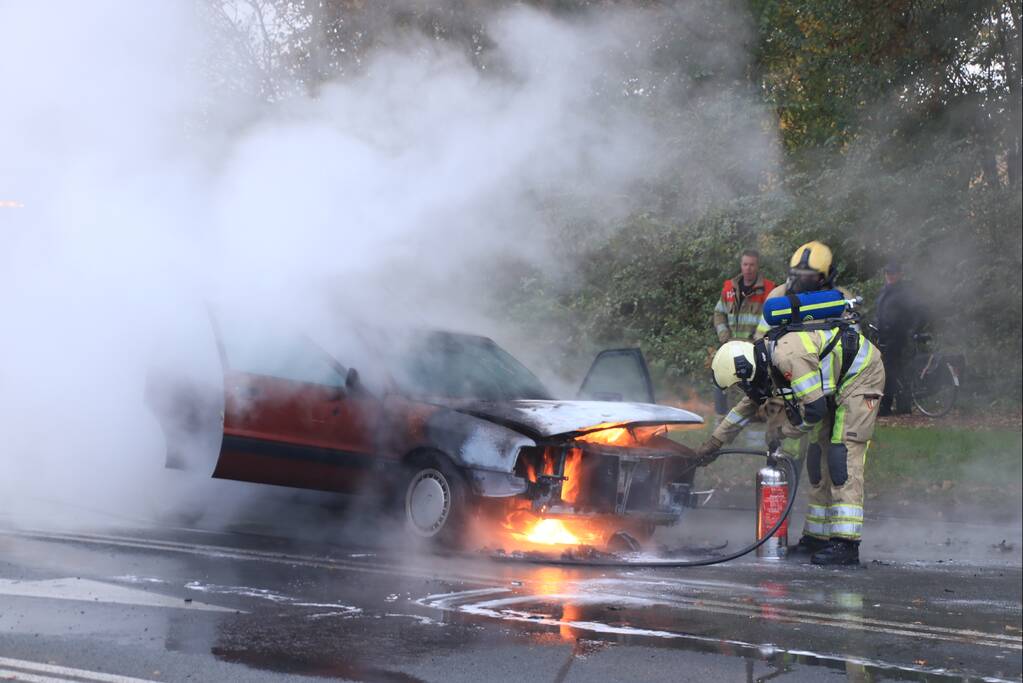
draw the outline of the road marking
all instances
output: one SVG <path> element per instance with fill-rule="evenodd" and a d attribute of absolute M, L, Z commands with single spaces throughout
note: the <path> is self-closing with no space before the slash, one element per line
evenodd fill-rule
<path fill-rule="evenodd" d="M 238 610 L 195 601 L 185 602 L 184 598 L 175 597 L 88 579 L 68 578 L 42 580 L 20 580 L 0 579 L 0 594 L 17 597 L 38 598 L 59 600 L 82 601 L 91 603 L 128 605 L 221 612 L 234 612 Z"/>
<path fill-rule="evenodd" d="M 31 661 L 0 657 L 0 678 L 35 683 L 51 683 L 55 681 L 66 681 L 70 678 L 85 681 L 100 683 L 156 683 L 151 679 L 143 679 L 83 669 L 73 668 Z"/>
<path fill-rule="evenodd" d="M 415 602 L 421 606 L 488 617 L 504 621 L 511 621 L 555 627 L 566 627 L 582 631 L 631 636 L 639 636 L 686 640 L 718 645 L 730 645 L 754 650 L 763 655 L 778 652 L 813 657 L 820 660 L 869 666 L 877 668 L 935 675 L 958 676 L 963 674 L 946 669 L 904 665 L 890 662 L 785 648 L 772 644 L 758 643 L 686 633 L 614 625 L 598 622 L 566 620 L 528 611 L 495 609 L 516 604 L 524 604 L 530 601 L 583 598 L 582 602 L 586 602 L 585 596 L 569 595 L 532 595 L 457 604 L 457 594 L 446 593 L 428 596 Z M 507 594 L 508 589 L 495 589 L 488 591 L 479 590 L 462 592 L 464 597 L 481 597 Z M 605 602 L 637 602 L 648 606 L 653 601 L 608 594 Z M 996 677 L 982 676 L 981 680 L 997 683 L 1019 683 Z M 1002 647 L 1002 644 L 984 643 Z"/>
<path fill-rule="evenodd" d="M 445 609 L 451 604 L 474 594 L 487 594 L 496 588 L 507 593 L 506 583 L 488 576 L 460 573 L 439 574 L 431 571 L 391 565 L 373 565 L 339 559 L 250 550 L 203 544 L 193 544 L 97 534 L 58 533 L 37 531 L 0 531 L 7 534 L 42 540 L 80 542 L 246 560 L 256 560 L 284 564 L 372 573 L 468 582 L 488 587 L 480 590 L 427 596 L 436 600 L 438 604 L 429 606 Z M 658 603 L 689 610 L 758 618 L 768 618 L 779 621 L 807 624 L 949 641 L 959 641 L 1023 651 L 1023 637 L 959 629 L 885 621 L 844 614 L 833 615 L 791 609 L 770 604 L 758 605 L 701 598 L 677 598 L 673 599 L 657 598 L 644 599 L 646 604 Z M 595 599 L 633 601 L 637 598 L 601 592 Z M 593 601 L 585 594 L 569 594 L 574 601 Z M 585 589 L 585 582 L 566 581 L 567 586 L 575 585 Z M 534 600 L 543 596 L 527 598 Z M 769 618 L 764 612 L 770 610 Z"/>
<path fill-rule="evenodd" d="M 761 605 L 754 605 L 699 597 L 695 598 L 680 597 L 674 599 L 680 602 L 694 601 L 703 605 L 734 609 L 746 610 L 750 613 L 762 616 L 764 611 L 770 611 L 772 619 L 775 615 L 782 615 L 793 620 L 799 617 L 815 620 L 806 623 L 819 623 L 823 620 L 848 622 L 854 625 L 866 625 L 884 628 L 892 628 L 938 634 L 946 634 L 982 638 L 1001 641 L 1011 644 L 1017 649 L 1023 649 L 1023 637 L 996 633 L 990 633 L 967 629 L 957 629 L 930 625 L 888 621 L 845 613 L 831 614 L 786 608 L 768 603 Z M 660 597 L 651 597 L 650 601 L 661 601 Z M 604 583 L 604 580 L 595 580 L 594 584 Z M 579 585 L 585 589 L 587 581 Z"/>
<path fill-rule="evenodd" d="M 829 627 L 943 641 L 962 642 L 1011 650 L 1023 650 L 1023 641 L 1020 637 L 966 630 L 960 630 L 892 622 L 879 622 L 895 625 L 890 627 L 848 620 L 843 614 L 836 618 L 828 615 L 788 610 L 768 605 L 763 606 L 771 612 L 766 616 L 759 607 L 695 598 L 636 597 L 611 593 L 563 593 L 541 595 L 521 594 L 478 602 L 464 602 L 465 598 L 478 598 L 510 592 L 506 589 L 495 589 L 489 592 L 483 591 L 462 592 L 462 597 L 452 593 L 429 596 L 417 602 L 424 606 L 445 610 L 454 610 L 504 619 L 509 618 L 520 620 L 517 613 L 510 613 L 496 608 L 548 601 L 579 604 L 623 604 L 639 606 L 663 605 L 686 610 L 747 617 L 768 618 L 773 621 Z M 677 632 L 660 631 L 642 634 L 673 638 L 686 636 Z M 578 626 L 585 630 L 594 630 L 591 624 Z M 536 623 L 535 614 L 525 619 Z M 572 625 L 559 622 L 551 625 Z"/>

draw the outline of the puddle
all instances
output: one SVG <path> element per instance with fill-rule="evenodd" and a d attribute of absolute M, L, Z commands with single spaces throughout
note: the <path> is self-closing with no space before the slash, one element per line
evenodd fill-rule
<path fill-rule="evenodd" d="M 363 665 L 349 658 L 340 661 L 336 659 L 320 660 L 309 657 L 293 657 L 277 652 L 270 654 L 244 649 L 235 650 L 223 648 L 213 648 L 211 652 L 217 658 L 227 662 L 245 665 L 250 668 L 288 674 L 358 681 L 362 683 L 423 683 L 422 679 L 403 673 Z"/>
<path fill-rule="evenodd" d="M 780 607 L 689 598 L 677 604 L 630 595 L 602 593 L 585 586 L 565 584 L 556 587 L 559 592 L 533 594 L 501 588 L 440 594 L 420 599 L 416 604 L 448 612 L 469 623 L 512 623 L 539 644 L 578 643 L 585 640 L 641 646 L 669 647 L 748 660 L 749 681 L 767 680 L 801 668 L 817 676 L 810 667 L 845 673 L 850 681 L 900 680 L 937 681 L 976 679 L 991 681 L 1016 680 L 1011 657 L 1018 659 L 1019 643 L 1003 635 L 961 631 L 919 623 L 899 624 L 858 617 L 863 599 L 856 593 L 839 593 L 834 603 L 848 612 L 826 615 L 790 610 Z M 993 665 L 993 675 L 972 673 L 965 659 L 977 666 L 978 649 L 990 653 L 985 662 L 1005 661 L 1005 669 Z M 764 637 L 798 643 L 813 643 L 820 651 L 757 641 Z M 885 653 L 884 658 L 843 654 L 850 642 L 855 642 L 861 651 Z M 935 661 L 917 658 L 920 652 L 930 652 Z M 770 624 L 771 620 L 781 621 L 787 633 Z M 735 616 L 757 621 L 738 625 Z M 614 582 L 595 580 L 605 589 Z M 964 651 L 973 651 L 969 657 L 958 659 Z M 900 642 L 890 637 L 893 633 L 905 638 Z M 936 641 L 921 649 L 921 642 Z M 834 630 L 827 638 L 821 631 Z"/>

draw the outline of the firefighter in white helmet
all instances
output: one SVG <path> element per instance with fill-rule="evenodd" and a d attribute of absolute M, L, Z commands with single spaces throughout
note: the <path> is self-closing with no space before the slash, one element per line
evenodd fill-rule
<path fill-rule="evenodd" d="M 726 342 L 717 352 L 712 363 L 714 382 L 723 389 L 738 383 L 746 395 L 716 429 L 712 439 L 720 444 L 729 442 L 767 399 L 780 397 L 785 403 L 788 420 L 769 433 L 774 449 L 782 436 L 796 438 L 805 433 L 816 433 L 807 453 L 807 469 L 810 482 L 809 506 L 802 539 L 792 549 L 794 555 L 811 554 L 813 563 L 825 565 L 858 565 L 863 522 L 863 468 L 886 378 L 878 350 L 850 324 L 836 321 L 806 330 L 793 330 L 752 343 L 743 341 Z"/>

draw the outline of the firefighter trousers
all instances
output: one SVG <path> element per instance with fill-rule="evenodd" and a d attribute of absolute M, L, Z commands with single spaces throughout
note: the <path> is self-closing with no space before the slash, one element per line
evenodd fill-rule
<path fill-rule="evenodd" d="M 816 437 L 807 449 L 806 462 L 809 483 L 808 510 L 804 528 L 804 535 L 820 539 L 841 538 L 856 541 L 861 539 L 863 526 L 864 466 L 884 388 L 885 374 L 881 362 L 873 362 L 843 390 L 827 416 L 817 428 Z"/>

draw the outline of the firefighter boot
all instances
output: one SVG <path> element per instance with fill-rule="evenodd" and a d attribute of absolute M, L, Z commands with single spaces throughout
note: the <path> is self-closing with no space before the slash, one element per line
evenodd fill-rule
<path fill-rule="evenodd" d="M 803 535 L 800 539 L 797 544 L 788 547 L 787 554 L 788 557 L 807 557 L 813 555 L 814 553 L 823 549 L 828 545 L 829 541 L 807 535 Z"/>
<path fill-rule="evenodd" d="M 859 542 L 840 538 L 832 538 L 824 548 L 814 553 L 811 557 L 811 562 L 816 565 L 833 566 L 840 566 L 859 565 Z"/>

